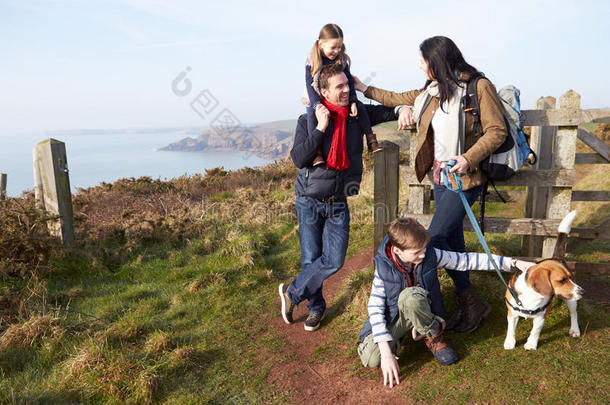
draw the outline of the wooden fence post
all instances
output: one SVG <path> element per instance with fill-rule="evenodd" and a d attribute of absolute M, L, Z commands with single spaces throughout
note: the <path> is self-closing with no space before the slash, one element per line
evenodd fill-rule
<path fill-rule="evenodd" d="M 396 218 L 397 214 L 398 206 L 399 176 L 399 145 L 388 141 L 384 141 L 380 143 L 384 150 L 374 154 L 374 249 L 378 247 L 385 236 L 387 224 Z"/>
<path fill-rule="evenodd" d="M 61 238 L 64 245 L 68 246 L 74 243 L 73 212 L 65 146 L 63 142 L 53 139 L 48 139 L 38 143 L 33 152 L 34 167 L 35 193 L 37 197 L 39 206 L 50 213 L 59 217 L 58 221 L 49 222 L 49 229 L 51 233 Z"/>
<path fill-rule="evenodd" d="M 418 215 L 423 214 L 430 214 L 430 191 L 431 189 L 429 185 L 413 184 L 409 184 L 408 199 L 406 209 L 401 215 L 406 216 L 410 214 L 414 214 Z M 417 139 L 416 132 L 413 130 L 410 140 L 410 154 L 409 167 L 415 169 L 415 159 L 417 152 Z"/>
<path fill-rule="evenodd" d="M 552 168 L 552 161 L 554 137 L 557 127 L 532 127 L 532 131 L 530 139 L 530 144 L 535 153 L 537 154 L 538 160 L 535 166 L 536 170 L 546 170 Z M 545 218 L 548 201 L 549 187 L 541 187 L 536 186 L 527 188 L 526 193 L 525 218 Z M 540 257 L 542 253 L 543 238 L 539 236 L 524 235 L 522 239 L 522 255 L 526 257 Z M 555 108 L 556 100 L 554 97 L 540 97 L 535 104 L 534 109 L 547 110 Z"/>
<path fill-rule="evenodd" d="M 574 125 L 564 126 L 559 126 L 555 135 L 553 169 L 574 170 L 576 144 L 578 129 L 578 122 Z M 547 209 L 547 219 L 562 219 L 570 210 L 572 190 L 572 185 L 569 186 L 551 187 Z M 565 110 L 580 110 L 580 96 L 571 89 L 557 100 L 557 108 Z M 542 257 L 552 257 L 557 238 L 555 237 L 546 237 L 543 242 Z"/>
<path fill-rule="evenodd" d="M 7 174 L 1 173 L 0 174 L 0 200 L 4 200 L 6 198 L 7 178 Z"/>

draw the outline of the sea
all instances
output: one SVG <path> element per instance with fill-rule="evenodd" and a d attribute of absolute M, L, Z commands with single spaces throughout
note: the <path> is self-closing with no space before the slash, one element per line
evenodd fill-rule
<path fill-rule="evenodd" d="M 62 134 L 50 134 L 43 132 L 33 132 L 18 134 L 0 134 L 0 173 L 7 173 L 7 196 L 17 197 L 25 190 L 30 190 L 34 187 L 32 150 L 39 142 L 51 138 L 65 142 L 71 189 L 74 194 L 78 188 L 87 188 L 105 182 L 112 182 L 120 178 L 148 176 L 157 179 L 170 179 L 184 175 L 203 174 L 208 169 L 222 166 L 226 170 L 234 170 L 246 167 L 257 167 L 265 165 L 273 161 L 260 158 L 250 152 L 230 151 L 212 151 L 190 152 L 158 151 L 158 149 L 188 136 L 196 137 L 179 131 L 173 132 L 146 132 L 130 133 L 118 132 L 90 133 L 93 131 L 72 131 Z"/>

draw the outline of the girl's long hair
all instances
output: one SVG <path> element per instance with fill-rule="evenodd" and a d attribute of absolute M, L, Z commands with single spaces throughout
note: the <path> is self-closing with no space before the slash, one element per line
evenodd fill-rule
<path fill-rule="evenodd" d="M 319 40 L 332 39 L 343 39 L 343 33 L 340 27 L 335 24 L 326 24 L 321 28 L 318 39 L 316 40 L 310 52 L 311 70 L 311 75 L 312 77 L 322 68 L 322 52 L 318 46 Z M 352 63 L 349 57 L 345 52 L 345 45 L 343 42 L 340 52 L 335 61 L 338 63 L 343 59 L 349 65 Z"/>
<path fill-rule="evenodd" d="M 461 52 L 452 40 L 443 36 L 437 36 L 426 39 L 419 46 L 423 58 L 427 63 L 432 77 L 439 83 L 439 88 L 440 106 L 449 99 L 453 93 L 455 87 L 462 79 L 462 74 L 467 74 L 471 77 L 480 73 L 477 69 L 466 62 Z M 425 87 L 429 85 L 432 80 L 427 80 Z"/>

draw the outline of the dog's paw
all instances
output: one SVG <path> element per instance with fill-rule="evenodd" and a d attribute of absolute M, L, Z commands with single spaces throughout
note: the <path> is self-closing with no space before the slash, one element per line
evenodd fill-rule
<path fill-rule="evenodd" d="M 580 337 L 581 335 L 580 331 L 577 327 L 576 329 L 570 329 L 569 334 L 571 337 L 576 338 Z"/>
<path fill-rule="evenodd" d="M 524 346 L 525 350 L 537 350 L 537 342 L 531 342 L 528 340 Z"/>
<path fill-rule="evenodd" d="M 514 339 L 509 339 L 507 338 L 504 343 L 504 349 L 507 350 L 511 350 L 515 348 L 516 340 Z"/>

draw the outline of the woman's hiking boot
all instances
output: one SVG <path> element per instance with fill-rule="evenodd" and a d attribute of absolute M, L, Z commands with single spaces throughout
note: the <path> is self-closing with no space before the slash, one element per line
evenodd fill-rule
<path fill-rule="evenodd" d="M 369 153 L 375 153 L 383 150 L 383 148 L 379 146 L 376 136 L 374 133 L 366 134 L 367 146 Z"/>
<path fill-rule="evenodd" d="M 469 333 L 475 330 L 479 325 L 482 319 L 486 318 L 491 311 L 491 306 L 482 298 L 478 295 L 471 285 L 467 290 L 457 295 L 458 306 L 462 308 L 462 314 L 460 323 L 455 326 L 454 331 L 461 333 Z"/>
<path fill-rule="evenodd" d="M 461 295 L 456 294 L 455 295 L 455 304 L 456 302 L 455 310 L 451 317 L 447 321 L 446 326 L 446 330 L 453 330 L 461 323 L 464 312 L 464 308 L 465 304 L 462 303 Z"/>

